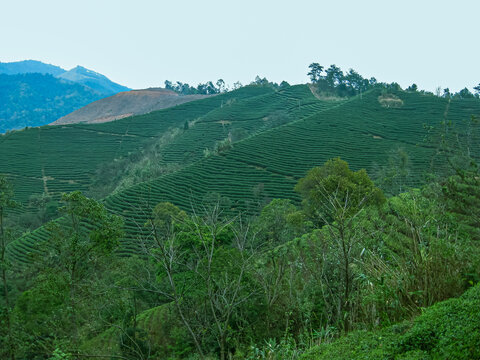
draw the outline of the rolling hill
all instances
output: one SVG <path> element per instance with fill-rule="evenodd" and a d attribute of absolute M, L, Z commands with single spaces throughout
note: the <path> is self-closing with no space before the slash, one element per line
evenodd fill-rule
<path fill-rule="evenodd" d="M 63 191 L 86 190 L 91 186 L 95 172 L 122 157 L 142 153 L 149 144 L 171 128 L 183 128 L 182 132 L 160 147 L 161 163 L 179 165 L 175 171 L 147 182 L 142 182 L 106 197 L 104 201 L 109 211 L 124 216 L 126 224 L 126 235 L 122 242 L 122 254 L 137 250 L 138 225 L 144 222 L 153 205 L 161 201 L 169 201 L 187 210 L 213 192 L 229 199 L 231 210 L 255 213 L 263 203 L 273 198 L 289 198 L 297 202 L 298 198 L 292 187 L 311 167 L 322 164 L 328 159 L 338 156 L 348 161 L 353 169 L 365 168 L 372 174 L 375 167 L 387 165 L 389 151 L 401 147 L 409 156 L 409 186 L 416 186 L 424 182 L 424 175 L 429 169 L 436 147 L 424 141 L 425 133 L 424 126 L 436 126 L 445 118 L 458 122 L 480 113 L 480 101 L 473 99 L 459 99 L 453 100 L 403 91 L 393 91 L 391 97 L 400 100 L 396 106 L 390 106 L 383 101 L 385 94 L 383 89 L 374 89 L 360 96 L 341 101 L 321 100 L 314 96 L 308 86 L 300 85 L 278 91 L 262 86 L 250 86 L 239 90 L 148 114 L 100 124 L 82 124 L 46 127 L 19 132 L 0 138 L 0 172 L 8 174 L 15 183 L 18 200 L 26 202 L 30 194 L 47 191 L 56 197 Z M 27 261 L 27 254 L 35 249 L 35 242 L 48 239 L 48 233 L 43 227 L 11 244 L 9 254 L 20 262 Z M 237 132 L 244 134 L 224 149 L 214 150 L 218 143 L 234 137 Z"/>

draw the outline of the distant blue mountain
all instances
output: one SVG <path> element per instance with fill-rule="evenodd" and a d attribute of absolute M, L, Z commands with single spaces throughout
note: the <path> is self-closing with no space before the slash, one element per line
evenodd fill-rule
<path fill-rule="evenodd" d="M 4 133 L 8 130 L 25 128 L 27 126 L 33 127 L 48 124 L 88 104 L 105 97 L 87 86 L 56 78 L 50 74 L 32 73 L 22 74 L 10 75 L 0 74 L 0 133 Z"/>
<path fill-rule="evenodd" d="M 113 82 L 103 75 L 91 70 L 78 66 L 68 71 L 54 65 L 46 64 L 42 62 L 34 60 L 26 60 L 22 61 L 5 63 L 0 62 L 0 74 L 4 74 L 11 75 L 31 73 L 49 74 L 62 79 L 80 84 L 89 87 L 100 94 L 106 96 L 110 96 L 123 91 L 129 91 L 131 89 Z"/>
<path fill-rule="evenodd" d="M 92 102 L 131 89 L 113 82 L 103 75 L 80 66 L 67 71 L 59 67 L 33 60 L 26 60 L 17 62 L 0 63 L 0 133 L 13 129 L 20 129 L 27 126 L 38 126 L 48 124 Z"/>
<path fill-rule="evenodd" d="M 34 60 L 25 60 L 23 61 L 4 63 L 0 62 L 0 73 L 3 74 L 12 75 L 29 73 L 33 73 L 50 74 L 54 76 L 59 76 L 67 71 L 55 65 L 46 64 L 42 62 Z"/>
<path fill-rule="evenodd" d="M 59 78 L 78 83 L 89 87 L 98 92 L 102 94 L 109 95 L 113 95 L 119 92 L 127 91 L 131 90 L 131 89 L 113 82 L 103 75 L 91 70 L 85 68 L 81 66 L 77 66 L 69 71 L 67 71 L 57 76 Z"/>

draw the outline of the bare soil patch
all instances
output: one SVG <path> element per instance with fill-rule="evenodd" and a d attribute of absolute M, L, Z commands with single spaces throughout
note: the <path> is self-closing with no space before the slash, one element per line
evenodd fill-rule
<path fill-rule="evenodd" d="M 399 108 L 403 106 L 404 104 L 403 100 L 402 100 L 397 96 L 393 94 L 383 94 L 378 97 L 378 101 L 382 107 L 389 108 Z"/>

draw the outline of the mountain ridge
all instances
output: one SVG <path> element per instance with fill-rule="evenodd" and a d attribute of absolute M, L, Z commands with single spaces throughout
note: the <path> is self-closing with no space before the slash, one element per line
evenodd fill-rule
<path fill-rule="evenodd" d="M 22 60 L 24 61 L 10 62 L 0 62 L 0 74 L 14 75 L 19 74 L 30 73 L 34 73 L 49 74 L 55 76 L 61 75 L 67 71 L 58 66 L 44 63 L 40 61 L 34 60 Z"/>
<path fill-rule="evenodd" d="M 53 65 L 34 60 L 25 60 L 16 62 L 0 63 L 0 133 L 10 130 L 20 129 L 29 126 L 39 126 L 48 124 L 90 103 L 105 97 L 124 91 L 129 91 L 129 88 L 113 82 L 103 75 L 92 70 L 79 66 L 67 71 L 58 66 Z"/>

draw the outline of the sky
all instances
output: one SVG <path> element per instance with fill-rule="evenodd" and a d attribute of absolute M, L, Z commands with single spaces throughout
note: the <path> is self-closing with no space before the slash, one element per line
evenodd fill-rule
<path fill-rule="evenodd" d="M 334 1 L 312 0 L 168 0 L 81 0 L 2 0 L 0 28 L 0 62 L 6 62 L 33 59 L 60 66 L 68 70 L 78 65 L 94 70 L 121 84 L 135 89 L 163 86 L 165 80 L 186 82 L 192 85 L 221 78 L 228 84 L 238 81 L 246 85 L 258 75 L 276 82 L 286 81 L 292 84 L 307 82 L 308 65 L 314 61 L 326 66 L 335 64 L 345 70 L 353 68 L 366 78 L 375 77 L 382 82 L 398 82 L 403 88 L 415 83 L 422 89 L 433 91 L 439 86 L 456 92 L 466 86 L 471 89 L 480 83 L 480 0 L 401 0 L 338 0 Z"/>

